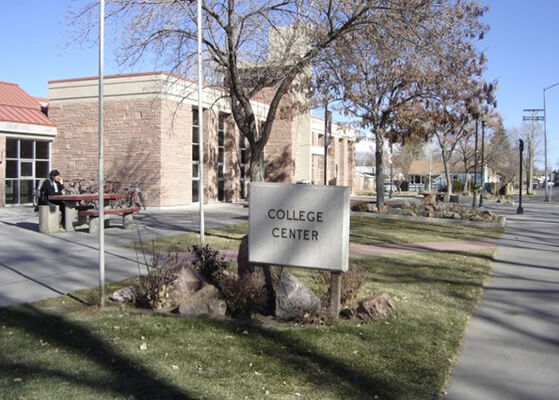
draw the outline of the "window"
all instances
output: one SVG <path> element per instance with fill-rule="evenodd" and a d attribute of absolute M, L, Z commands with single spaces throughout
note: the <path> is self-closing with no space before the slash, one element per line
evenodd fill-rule
<path fill-rule="evenodd" d="M 50 167 L 50 142 L 24 139 L 6 138 L 6 204 L 28 204 L 32 202 L 33 189 L 38 188 L 43 179 L 47 178 Z"/>
<path fill-rule="evenodd" d="M 218 149 L 217 172 L 217 181 L 218 201 L 225 201 L 225 183 L 224 179 L 225 173 L 225 148 L 226 126 L 226 122 L 227 114 L 221 113 L 220 112 L 218 120 Z"/>
<path fill-rule="evenodd" d="M 240 140 L 240 187 L 241 185 L 240 195 L 241 199 L 246 199 L 247 193 L 247 186 L 246 188 L 247 182 L 246 175 L 248 168 L 248 160 L 247 153 L 246 138 L 241 135 Z"/>
<path fill-rule="evenodd" d="M 200 169 L 199 136 L 200 128 L 199 126 L 198 109 L 193 107 L 192 112 L 192 202 L 199 202 L 199 195 L 198 191 L 199 185 L 200 174 L 199 167 Z"/>

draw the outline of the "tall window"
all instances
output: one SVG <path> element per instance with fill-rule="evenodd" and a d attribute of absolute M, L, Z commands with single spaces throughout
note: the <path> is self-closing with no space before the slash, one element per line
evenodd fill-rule
<path fill-rule="evenodd" d="M 198 202 L 199 200 L 198 192 L 200 176 L 200 159 L 199 136 L 200 131 L 199 126 L 198 109 L 193 107 L 192 112 L 192 202 Z"/>
<path fill-rule="evenodd" d="M 246 199 L 247 193 L 247 186 L 246 188 L 247 181 L 247 177 L 246 177 L 248 169 L 248 158 L 246 142 L 246 138 L 241 135 L 240 140 L 240 187 L 241 185 L 240 195 L 241 199 Z"/>
<path fill-rule="evenodd" d="M 217 181 L 218 197 L 218 201 L 225 201 L 225 184 L 224 180 L 225 170 L 225 146 L 226 126 L 226 122 L 227 114 L 221 113 L 220 112 L 218 122 L 218 151 L 217 174 Z"/>
<path fill-rule="evenodd" d="M 50 143 L 46 141 L 41 141 L 22 139 L 6 138 L 6 204 L 28 204 L 32 202 L 32 197 L 34 188 L 38 188 L 42 180 L 48 177 L 48 173 L 50 168 Z"/>

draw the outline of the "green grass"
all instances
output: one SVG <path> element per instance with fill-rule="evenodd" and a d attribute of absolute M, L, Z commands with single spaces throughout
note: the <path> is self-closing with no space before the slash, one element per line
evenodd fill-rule
<path fill-rule="evenodd" d="M 490 271 L 491 251 L 471 253 L 449 253 L 427 252 L 404 255 L 352 257 L 349 264 L 360 266 L 368 272 L 369 279 L 362 292 L 362 296 L 386 292 L 396 301 L 396 312 L 389 320 L 363 324 L 342 320 L 324 325 L 306 325 L 273 322 L 263 318 L 251 323 L 226 320 L 193 320 L 117 307 L 102 312 L 78 302 L 77 298 L 95 304 L 97 290 L 75 292 L 74 299 L 66 296 L 31 305 L 0 309 L 0 399 L 52 399 L 69 398 L 92 399 L 156 399 L 375 399 L 439 399 L 458 352 L 468 319 L 480 299 L 483 283 Z M 426 227 L 407 225 L 387 228 L 385 239 L 378 231 L 374 239 L 391 242 Z M 352 220 L 352 240 L 358 240 L 368 231 L 377 231 L 379 220 Z M 460 227 L 451 227 L 455 239 L 482 237 Z M 228 227 L 227 232 L 233 237 L 242 236 L 242 228 Z M 445 227 L 434 236 L 446 240 L 452 232 Z M 229 242 L 232 238 L 223 238 L 225 230 L 216 230 L 214 236 Z M 301 276 L 310 284 L 313 274 L 305 271 Z"/>
<path fill-rule="evenodd" d="M 364 217 L 351 217 L 350 242 L 355 243 L 376 245 L 386 243 L 392 244 L 437 241 L 468 240 L 484 240 L 490 238 L 498 238 L 503 233 L 503 228 L 485 228 L 481 229 L 476 227 L 436 224 L 375 218 Z M 248 223 L 230 225 L 215 229 L 206 230 L 205 242 L 212 247 L 218 249 L 237 249 L 243 236 L 248 233 Z M 155 246 L 159 251 L 168 252 L 187 251 L 188 247 L 199 244 L 199 233 L 189 232 L 184 234 L 168 237 L 162 237 L 157 239 Z M 140 243 L 133 243 L 130 247 L 138 246 Z"/>

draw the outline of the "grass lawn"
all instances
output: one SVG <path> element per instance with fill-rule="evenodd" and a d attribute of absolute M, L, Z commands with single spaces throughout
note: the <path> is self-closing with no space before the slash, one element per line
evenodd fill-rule
<path fill-rule="evenodd" d="M 354 243 L 376 245 L 386 243 L 394 244 L 436 241 L 469 240 L 482 240 L 490 238 L 499 238 L 503 230 L 499 228 L 488 228 L 480 229 L 476 227 L 434 224 L 374 218 L 369 218 L 365 216 L 351 218 L 350 242 Z M 243 236 L 248 233 L 248 223 L 225 226 L 218 229 L 207 230 L 205 240 L 212 247 L 218 249 L 228 249 L 233 248 L 237 249 Z M 163 252 L 186 251 L 190 246 L 199 244 L 199 235 L 193 232 L 189 232 L 184 234 L 175 236 L 158 238 L 155 247 Z M 131 247 L 138 246 L 138 242 L 129 246 Z"/>
<path fill-rule="evenodd" d="M 30 305 L 0 309 L 0 399 L 53 399 L 68 398 L 91 399 L 373 399 L 439 399 L 458 352 L 468 319 L 480 299 L 483 283 L 489 274 L 492 251 L 470 253 L 446 253 L 428 252 L 402 255 L 351 257 L 350 264 L 360 266 L 368 272 L 369 278 L 362 295 L 388 293 L 396 301 L 396 313 L 387 321 L 363 324 L 342 320 L 323 325 L 307 325 L 274 322 L 264 318 L 252 323 L 227 320 L 192 320 L 116 307 L 102 312 L 82 304 L 66 296 Z M 367 221 L 352 220 L 352 241 L 366 240 L 366 227 L 376 232 L 372 243 L 380 243 L 384 220 L 371 219 Z M 426 234 L 440 240 L 482 238 L 481 233 L 461 227 L 445 227 L 439 232 Z M 208 232 L 208 243 L 214 238 L 225 241 L 225 247 L 232 247 L 244 231 L 239 226 Z M 388 230 L 385 243 L 426 227 L 398 221 L 398 227 Z M 75 292 L 73 297 L 95 302 L 96 290 Z M 303 279 L 312 280 L 312 274 L 306 273 Z M 186 245 L 186 238 L 176 241 Z"/>

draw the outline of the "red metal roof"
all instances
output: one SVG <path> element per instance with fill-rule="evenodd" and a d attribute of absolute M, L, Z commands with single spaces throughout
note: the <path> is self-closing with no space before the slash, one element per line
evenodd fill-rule
<path fill-rule="evenodd" d="M 0 122 L 10 122 L 36 125 L 55 126 L 54 122 L 49 119 L 41 110 L 41 106 L 39 102 L 24 91 L 16 84 L 0 81 Z"/>

